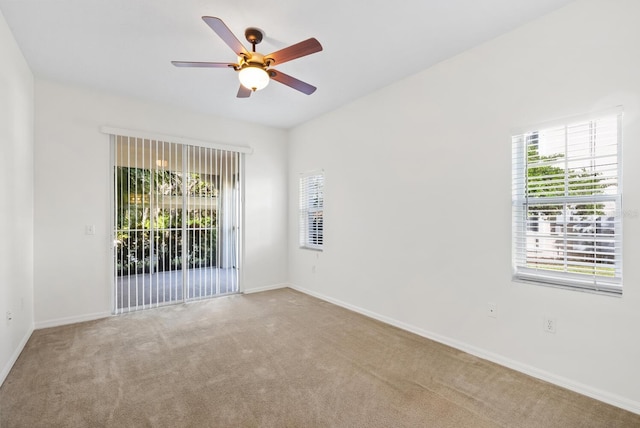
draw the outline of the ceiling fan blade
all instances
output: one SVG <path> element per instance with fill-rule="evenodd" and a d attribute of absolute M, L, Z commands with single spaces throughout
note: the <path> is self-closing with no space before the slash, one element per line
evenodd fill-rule
<path fill-rule="evenodd" d="M 231 31 L 222 20 L 216 17 L 206 16 L 201 17 L 217 35 L 239 56 L 242 54 L 249 55 L 249 53 L 243 45 Z"/>
<path fill-rule="evenodd" d="M 272 69 L 268 70 L 270 78 L 272 79 L 308 95 L 311 95 L 317 88 L 311 85 L 293 77 L 283 73 L 276 70 Z"/>
<path fill-rule="evenodd" d="M 242 85 L 240 85 L 237 95 L 237 98 L 247 98 L 251 96 L 252 90 L 247 88 Z"/>
<path fill-rule="evenodd" d="M 264 56 L 266 58 L 270 58 L 278 65 L 291 60 L 295 59 L 321 51 L 323 48 L 316 38 L 311 38 Z"/>
<path fill-rule="evenodd" d="M 225 68 L 234 67 L 238 64 L 227 63 L 209 62 L 202 62 L 180 61 L 171 61 L 172 64 L 177 67 L 189 67 L 212 68 Z"/>

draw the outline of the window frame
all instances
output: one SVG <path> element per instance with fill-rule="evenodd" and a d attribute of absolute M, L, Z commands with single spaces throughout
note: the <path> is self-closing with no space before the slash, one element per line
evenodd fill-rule
<path fill-rule="evenodd" d="M 512 133 L 512 280 L 518 281 L 611 295 L 621 295 L 623 290 L 622 261 L 622 218 L 622 107 L 616 108 L 590 115 L 584 115 L 528 127 Z M 527 161 L 530 141 L 527 136 L 564 127 L 567 136 L 570 129 L 586 124 L 594 125 L 603 120 L 612 120 L 615 116 L 615 133 L 615 167 L 616 189 L 615 193 L 605 194 L 596 193 L 580 196 L 571 195 L 570 179 L 565 181 L 562 188 L 564 192 L 563 196 L 532 197 L 528 190 L 530 184 Z M 582 203 L 612 203 L 615 207 L 613 218 L 613 277 L 596 274 L 599 260 L 591 262 L 595 272 L 589 275 L 568 272 L 570 265 L 565 259 L 562 271 L 527 266 L 528 260 L 527 252 L 532 250 L 527 240 L 529 234 L 538 229 L 538 218 L 532 217 L 533 221 L 528 221 L 527 216 L 531 206 L 542 204 L 562 205 L 565 209 L 563 216 L 563 227 L 568 227 L 566 206 Z M 565 231 L 562 250 L 566 255 L 573 250 L 567 239 L 569 232 Z M 603 222 L 610 222 L 601 215 L 599 220 L 594 220 L 595 227 L 602 226 Z M 566 164 L 576 159 L 565 152 Z M 593 237 L 595 243 L 603 236 L 596 232 Z M 590 144 L 598 144 L 598 140 L 589 139 Z M 569 176 L 569 168 L 565 166 L 565 175 Z M 596 246 L 593 254 L 599 254 Z M 594 154 L 589 160 L 597 159 Z"/>
<path fill-rule="evenodd" d="M 325 177 L 323 169 L 299 174 L 299 248 L 319 251 L 323 251 L 324 245 L 324 189 Z M 312 216 L 316 221 L 312 221 Z M 316 227 L 311 227 L 313 223 Z"/>

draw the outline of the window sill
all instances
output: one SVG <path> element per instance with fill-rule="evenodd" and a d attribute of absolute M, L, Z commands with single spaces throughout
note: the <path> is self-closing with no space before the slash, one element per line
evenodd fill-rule
<path fill-rule="evenodd" d="M 623 293 L 622 285 L 618 288 L 597 288 L 581 285 L 572 285 L 560 283 L 549 282 L 537 279 L 526 277 L 522 277 L 515 275 L 512 278 L 512 282 L 517 283 L 561 289 L 572 291 L 588 293 L 621 298 Z"/>
<path fill-rule="evenodd" d="M 306 250 L 314 251 L 319 252 L 323 252 L 323 248 L 319 248 L 307 246 L 299 246 L 299 249 Z"/>

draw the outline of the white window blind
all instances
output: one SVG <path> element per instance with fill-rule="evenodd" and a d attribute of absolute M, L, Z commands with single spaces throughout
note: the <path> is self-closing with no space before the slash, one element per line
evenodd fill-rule
<path fill-rule="evenodd" d="M 137 137 L 112 135 L 112 171 L 114 314 L 239 292 L 242 233 L 242 154 L 238 152 Z"/>
<path fill-rule="evenodd" d="M 536 129 L 512 136 L 513 156 L 513 186 L 512 190 L 513 234 L 513 267 L 515 279 L 608 293 L 622 293 L 621 138 L 622 112 L 614 112 L 602 116 L 569 121 L 563 124 Z"/>
<path fill-rule="evenodd" d="M 319 250 L 323 249 L 323 217 L 324 199 L 323 195 L 324 179 L 324 174 L 320 171 L 307 174 L 303 174 L 300 178 L 299 185 L 299 194 L 300 198 L 299 211 L 299 241 L 300 247 Z"/>

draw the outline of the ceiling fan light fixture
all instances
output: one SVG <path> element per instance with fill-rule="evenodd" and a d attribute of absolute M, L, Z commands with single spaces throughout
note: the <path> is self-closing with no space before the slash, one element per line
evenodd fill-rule
<path fill-rule="evenodd" d="M 262 67 L 249 65 L 249 66 L 244 67 L 240 70 L 238 75 L 240 82 L 245 88 L 250 89 L 254 91 L 260 90 L 264 88 L 268 85 L 270 79 L 268 74 Z"/>
<path fill-rule="evenodd" d="M 254 27 L 246 28 L 245 37 L 252 47 L 251 51 L 247 50 L 223 21 L 219 18 L 211 16 L 203 16 L 202 18 L 205 22 L 233 51 L 237 56 L 237 62 L 233 63 L 229 62 L 172 61 L 173 66 L 180 67 L 227 68 L 237 72 L 241 84 L 237 94 L 237 98 L 249 98 L 253 92 L 265 88 L 271 79 L 309 96 L 316 91 L 316 87 L 279 71 L 271 68 L 273 64 L 280 64 L 318 52 L 322 51 L 322 45 L 313 37 L 266 55 L 256 51 L 256 45 L 263 41 L 264 31 Z"/>

